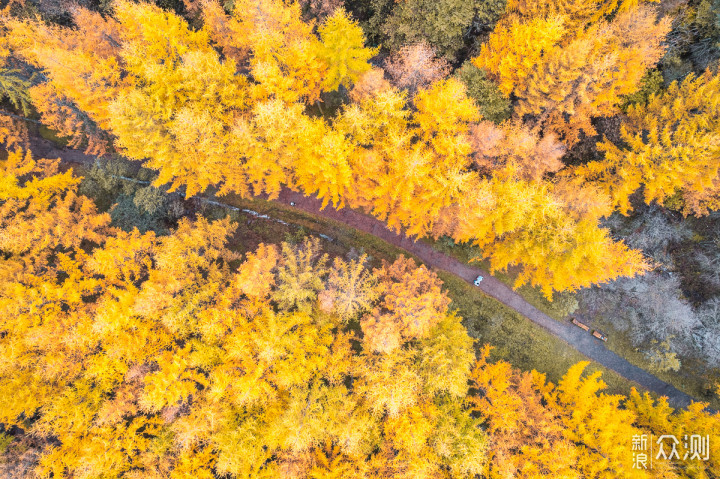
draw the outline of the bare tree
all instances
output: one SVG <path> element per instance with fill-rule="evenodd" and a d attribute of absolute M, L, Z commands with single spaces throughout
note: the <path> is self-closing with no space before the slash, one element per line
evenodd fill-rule
<path fill-rule="evenodd" d="M 407 89 L 411 96 L 419 89 L 428 85 L 446 76 L 450 71 L 450 64 L 445 60 L 437 57 L 432 47 L 424 42 L 418 42 L 403 47 L 388 58 L 385 63 L 385 69 L 394 85 L 402 89 Z"/>
<path fill-rule="evenodd" d="M 329 16 L 339 7 L 343 4 L 342 0 L 300 0 L 300 4 L 307 12 L 310 16 L 322 21 Z"/>
<path fill-rule="evenodd" d="M 662 273 L 651 272 L 643 276 L 632 278 L 622 278 L 599 287 L 588 288 L 580 292 L 580 302 L 583 314 L 590 316 L 599 316 L 612 323 L 616 329 L 627 332 L 634 345 L 645 349 L 653 343 L 669 342 L 670 350 L 682 354 L 695 354 L 699 348 L 695 340 L 696 332 L 704 326 L 690 304 L 683 298 L 678 278 Z"/>
<path fill-rule="evenodd" d="M 701 357 L 705 359 L 710 367 L 720 367 L 720 297 L 716 297 L 705 303 L 698 311 L 698 317 L 704 326 L 695 332 L 695 340 L 701 351 Z"/>
<path fill-rule="evenodd" d="M 669 265 L 673 263 L 668 251 L 669 247 L 691 237 L 692 233 L 686 222 L 675 219 L 671 213 L 654 204 L 638 206 L 630 218 L 616 214 L 609 218 L 606 224 L 618 235 L 623 238 L 630 247 L 643 250 L 643 252 L 659 262 Z"/>

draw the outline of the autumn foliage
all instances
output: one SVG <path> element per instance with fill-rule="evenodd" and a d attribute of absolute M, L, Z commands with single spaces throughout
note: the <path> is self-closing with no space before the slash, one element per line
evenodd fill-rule
<path fill-rule="evenodd" d="M 76 4 L 62 25 L 38 16 L 0 18 L 0 99 L 16 113 L 0 112 L 0 419 L 0 477 L 247 478 L 707 478 L 720 476 L 720 416 L 699 403 L 675 412 L 666 401 L 633 391 L 629 397 L 606 393 L 599 372 L 587 373 L 588 363 L 576 363 L 555 385 L 535 371 L 521 372 L 474 344 L 435 272 L 406 258 L 374 263 L 365 253 L 350 259 L 329 256 L 316 240 L 262 245 L 243 255 L 237 253 L 234 222 L 188 215 L 169 233 L 122 231 L 78 189 L 81 180 L 55 160 L 32 158 L 28 125 L 38 121 L 89 155 L 119 154 L 158 172 L 153 188 L 165 185 L 188 198 L 205 191 L 276 199 L 284 187 L 320 198 L 325 206 L 360 209 L 412 237 L 446 238 L 476 246 L 494 271 L 512 269 L 518 286 L 532 284 L 546 296 L 640 274 L 652 267 L 642 253 L 613 238 L 600 222 L 615 211 L 628 215 L 636 197 L 701 217 L 720 206 L 718 168 L 720 77 L 711 70 L 644 93 L 646 73 L 665 55 L 672 19 L 644 0 L 513 0 L 488 2 L 372 1 L 372 7 L 394 11 L 383 28 L 391 51 L 368 47 L 362 27 L 339 0 L 185 0 L 186 17 L 151 3 L 116 0 L 102 14 Z M 632 468 L 632 438 L 641 434 L 711 435 L 709 459 L 682 470 L 660 460 L 651 471 Z M 568 151 L 598 142 L 593 161 L 566 162 Z M 602 139 L 598 118 L 616 117 L 621 130 Z M 8 3 L 4 14 L 31 7 L 22 1 Z M 450 62 L 472 54 L 457 76 Z M 435 18 L 440 4 L 453 15 Z"/>
<path fill-rule="evenodd" d="M 462 404 L 473 354 L 471 341 L 457 317 L 447 311 L 448 302 L 435 275 L 403 259 L 376 272 L 365 267 L 364 260 L 328 262 L 313 240 L 298 246 L 263 246 L 243 259 L 228 249 L 227 239 L 234 227 L 229 221 L 183 220 L 172 235 L 126 233 L 107 228 L 107 215 L 93 215 L 91 205 L 69 210 L 67 204 L 87 205 L 89 199 L 76 196 L 77 178 L 53 172 L 53 163 L 37 163 L 19 153 L 4 164 L 1 235 L 3 280 L 0 291 L 0 352 L 0 425 L 18 428 L 40 439 L 38 474 L 83 476 L 160 476 L 169 474 L 211 478 L 214 472 L 240 477 L 306 477 L 348 474 L 354 477 L 433 477 L 452 473 L 468 477 L 481 472 L 485 464 L 486 436 Z M 404 332 L 394 348 L 378 351 L 371 346 L 379 338 L 355 334 L 350 326 L 378 307 Z M 11 213 L 23 201 L 35 205 L 21 216 Z M 69 231 L 45 223 L 52 213 Z M 417 278 L 411 285 L 402 283 L 409 275 Z"/>
<path fill-rule="evenodd" d="M 561 17 L 509 16 L 491 37 L 480 65 L 499 79 L 501 90 L 521 95 L 520 109 L 537 116 L 535 125 L 545 128 L 544 135 L 517 120 L 494 128 L 485 122 L 460 80 L 439 78 L 446 67 L 421 45 L 408 47 L 418 59 L 393 60 L 387 65 L 397 85 L 411 90 L 413 98 L 388 83 L 368 62 L 376 50 L 365 47 L 361 29 L 342 9 L 334 10 L 315 31 L 301 20 L 298 4 L 250 0 L 236 3 L 230 16 L 216 2 L 204 2 L 201 29 L 192 29 L 183 18 L 146 4 L 116 2 L 112 18 L 79 9 L 74 30 L 32 22 L 8 22 L 13 52 L 44 71 L 49 81 L 34 88 L 39 109 L 49 123 L 92 151 L 102 152 L 109 137 L 116 149 L 160 172 L 156 184 L 169 183 L 189 196 L 213 186 L 223 193 L 276 196 L 284 186 L 320 197 L 326 205 L 359 207 L 412 236 L 446 236 L 476 244 L 490 260 L 493 270 L 519 267 L 518 285 L 528 283 L 541 287 L 546 295 L 644 271 L 647 266 L 640 255 L 613 241 L 597 224 L 599 209 L 590 215 L 579 214 L 570 196 L 557 197 L 548 176 L 562 168 L 560 140 L 570 143 L 580 130 L 591 132 L 587 117 L 607 113 L 620 94 L 632 91 L 646 65 L 653 63 L 666 24 L 654 22 L 646 9 L 623 14 L 580 39 L 599 60 L 588 63 L 607 65 L 606 57 L 633 78 L 615 79 L 605 86 L 593 83 L 608 78 L 605 73 L 585 70 L 586 56 L 572 59 L 579 68 L 576 77 L 595 93 L 588 96 L 568 77 L 567 95 L 553 104 L 533 100 L 535 84 L 546 81 L 564 61 L 566 51 L 576 55 L 584 50 L 568 43 L 568 27 Z M 308 115 L 305 105 L 317 102 L 321 93 L 339 88 L 350 89 L 351 102 L 332 120 Z M 428 78 L 418 76 L 421 61 L 433 67 Z M 628 66 L 634 58 L 642 58 L 642 65 Z M 521 36 L 529 51 L 518 50 Z"/>
<path fill-rule="evenodd" d="M 520 14 L 510 14 L 500 22 L 474 62 L 479 67 L 485 68 L 499 83 L 501 90 L 508 95 L 513 94 L 519 99 L 515 113 L 519 118 L 532 114 L 535 127 L 556 134 L 569 145 L 576 143 L 582 134 L 589 136 L 597 134 L 590 120 L 595 117 L 615 115 L 624 96 L 636 91 L 647 68 L 654 66 L 664 53 L 661 43 L 671 26 L 668 19 L 657 20 L 653 9 L 646 6 L 623 10 L 610 21 L 598 20 L 590 24 L 595 9 L 592 2 L 517 2 L 515 8 Z"/>
<path fill-rule="evenodd" d="M 608 192 L 620 211 L 626 215 L 631 209 L 629 199 L 632 194 L 641 188 L 646 202 L 656 201 L 662 205 L 670 198 L 680 193 L 683 202 L 676 207 L 686 214 L 704 215 L 720 206 L 720 184 L 718 180 L 718 133 L 720 126 L 720 77 L 707 72 L 699 77 L 691 75 L 681 83 L 674 82 L 664 94 L 652 97 L 647 105 L 631 106 L 621 132 L 624 145 L 617 145 L 607 139 L 598 146 L 606 153 L 604 160 L 589 163 L 575 170 L 575 174 L 587 182 L 595 183 Z"/>
<path fill-rule="evenodd" d="M 647 469 L 632 467 L 632 438 L 646 435 L 647 439 L 665 434 L 684 435 L 695 427 L 702 434 L 713 434 L 709 428 L 717 427 L 720 416 L 702 410 L 703 405 L 695 403 L 685 411 L 675 411 L 669 407 L 665 398 L 656 400 L 633 389 L 628 397 L 600 392 L 606 387 L 599 374 L 583 374 L 589 362 L 581 362 L 572 367 L 557 385 L 547 382 L 544 376 L 535 371 L 519 372 L 503 361 L 489 362 L 490 347 L 484 347 L 471 375 L 471 385 L 478 393 L 467 398 L 474 412 L 479 415 L 493 441 L 489 451 L 490 456 L 487 476 L 491 478 L 520 477 L 559 477 L 576 478 L 599 477 L 648 478 L 678 478 L 706 474 L 712 476 L 719 466 L 717 462 L 696 463 L 686 469 L 676 468 L 671 461 L 657 460 Z"/>
<path fill-rule="evenodd" d="M 720 417 L 706 412 L 702 403 L 675 414 L 666 404 L 635 393 L 629 398 L 603 394 L 599 373 L 583 378 L 584 362 L 572 368 L 556 387 L 536 373 L 521 373 L 502 362 L 490 362 L 487 347 L 476 361 L 472 342 L 434 273 L 402 257 L 375 270 L 366 266 L 366 258 L 329 260 L 312 238 L 298 245 L 263 245 L 243 257 L 233 251 L 228 240 L 236 226 L 228 220 L 184 219 L 167 237 L 109 228 L 107 215 L 96 213 L 89 199 L 77 195 L 77 177 L 55 171 L 56 163 L 16 152 L 3 165 L 0 193 L 0 270 L 0 437 L 3 442 L 1 474 L 85 477 L 354 477 L 456 478 L 561 475 L 565 477 L 696 477 L 666 468 L 646 472 L 631 469 L 630 441 L 634 434 L 653 432 L 715 434 Z M 699 473 L 718 472 L 716 454 Z"/>

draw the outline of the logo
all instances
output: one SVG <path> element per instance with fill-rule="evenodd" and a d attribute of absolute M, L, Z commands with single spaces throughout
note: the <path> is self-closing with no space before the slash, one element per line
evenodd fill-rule
<path fill-rule="evenodd" d="M 673 435 L 662 435 L 655 439 L 651 434 L 633 435 L 632 439 L 633 461 L 633 469 L 653 469 L 653 461 L 708 461 L 710 452 L 709 441 L 709 435 L 684 435 L 684 441 L 680 441 Z"/>

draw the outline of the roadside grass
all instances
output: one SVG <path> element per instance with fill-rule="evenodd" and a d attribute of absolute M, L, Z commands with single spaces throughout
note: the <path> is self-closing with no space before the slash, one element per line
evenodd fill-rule
<path fill-rule="evenodd" d="M 457 277 L 444 271 L 436 271 L 452 301 L 451 306 L 461 316 L 466 327 L 479 346 L 486 344 L 493 346 L 491 358 L 504 360 L 522 371 L 535 370 L 546 375 L 548 381 L 557 383 L 572 365 L 589 359 L 563 341 L 508 307 Z M 323 250 L 331 256 L 344 256 L 352 250 L 369 255 L 370 266 L 379 267 L 383 260 L 392 261 L 402 254 L 421 262 L 417 257 L 374 236 L 349 227 L 337 221 L 315 216 L 275 202 L 258 199 L 244 199 L 235 195 L 228 195 L 219 199 L 224 203 L 266 215 L 271 219 L 258 218 L 250 214 L 207 204 L 201 207 L 199 212 L 210 219 L 219 219 L 228 215 L 239 224 L 230 245 L 240 253 L 252 252 L 260 243 L 299 242 L 307 235 L 325 235 L 332 240 L 320 239 Z M 608 385 L 606 393 L 628 395 L 632 387 L 645 390 L 640 386 L 590 360 L 586 373 L 602 371 L 602 380 Z M 465 262 L 478 255 L 477 248 L 465 245 L 450 247 L 441 240 L 433 243 L 437 249 Z M 558 308 L 546 300 L 536 288 L 525 287 L 526 293 L 535 291 L 534 302 L 523 295 L 532 304 L 557 319 L 562 316 Z M 495 276 L 511 285 L 513 280 L 511 273 L 501 273 Z M 85 175 L 90 168 L 78 164 L 75 169 L 77 175 Z M 486 268 L 485 262 L 472 262 L 471 264 Z M 272 220 L 283 220 L 285 224 Z"/>
<path fill-rule="evenodd" d="M 694 358 L 682 358 L 680 367 L 678 371 L 659 371 L 647 368 L 648 361 L 642 352 L 636 348 L 626 334 L 613 328 L 610 322 L 602 318 L 593 318 L 592 322 L 608 334 L 607 348 L 611 350 L 624 358 L 629 362 L 639 367 L 647 369 L 658 378 L 674 386 L 678 389 L 685 392 L 700 401 L 708 402 L 710 407 L 716 410 L 720 410 L 720 397 L 715 393 L 714 385 L 720 378 L 708 378 L 701 372 L 708 371 L 707 366 Z"/>
<path fill-rule="evenodd" d="M 70 138 L 58 135 L 56 131 L 48 128 L 43 125 L 40 125 L 37 127 L 38 133 L 41 137 L 54 143 L 62 147 L 66 147 L 69 143 L 69 139 Z"/>
<path fill-rule="evenodd" d="M 519 294 L 529 303 L 552 318 L 560 321 L 565 320 L 568 314 L 572 312 L 572 305 L 576 303 L 573 293 L 556 293 L 552 301 L 548 301 L 540 289 L 529 285 L 524 285 L 514 290 Z M 421 240 L 430 244 L 436 249 L 464 263 L 490 271 L 490 261 L 483 258 L 481 249 L 473 245 L 464 243 L 458 244 L 447 238 L 436 240 L 428 237 Z M 511 268 L 506 271 L 497 271 L 491 274 L 510 287 L 514 287 L 518 272 Z"/>
<path fill-rule="evenodd" d="M 463 322 L 478 346 L 489 343 L 493 348 L 491 356 L 495 360 L 503 359 L 522 371 L 535 370 L 546 375 L 547 379 L 556 384 L 573 364 L 589 359 L 563 341 L 508 307 L 447 271 L 436 271 L 453 303 L 449 306 L 464 318 Z M 400 255 L 411 257 L 420 262 L 417 257 L 374 236 L 354 229 L 333 220 L 317 217 L 277 203 L 256 199 L 249 200 L 229 195 L 223 198 L 223 202 L 238 207 L 252 210 L 289 223 L 299 225 L 310 234 L 323 234 L 333 238 L 332 243 L 326 240 L 321 243 L 330 255 L 343 255 L 353 248 L 371 255 L 371 264 L 376 267 L 383 260 L 392 261 Z M 632 387 L 645 391 L 642 387 L 591 360 L 586 373 L 602 372 L 602 380 L 607 384 L 606 393 L 628 395 Z M 265 220 L 263 242 L 278 242 L 287 231 L 287 226 Z M 259 234 L 258 227 L 254 227 L 253 234 Z"/>
<path fill-rule="evenodd" d="M 697 399 L 709 403 L 711 408 L 720 410 L 720 398 L 713 391 L 712 382 L 701 373 L 706 367 L 698 361 L 683 357 L 679 371 L 658 371 L 648 368 L 648 361 L 641 351 L 637 350 L 624 332 L 616 330 L 607 319 L 593 318 L 591 323 L 607 334 L 608 338 L 606 347 L 636 366 L 649 371 L 660 379 Z M 572 306 L 577 304 L 573 293 L 555 294 L 552 303 L 546 299 L 539 288 L 526 285 L 516 289 L 516 292 L 532 305 L 552 318 L 559 321 L 566 321 L 573 310 Z M 490 265 L 487 259 L 473 260 L 481 257 L 481 250 L 477 247 L 467 244 L 457 244 L 446 238 L 437 240 L 423 239 L 438 250 L 468 264 L 489 270 Z M 506 271 L 497 271 L 492 275 L 512 288 L 517 273 L 510 269 Z"/>

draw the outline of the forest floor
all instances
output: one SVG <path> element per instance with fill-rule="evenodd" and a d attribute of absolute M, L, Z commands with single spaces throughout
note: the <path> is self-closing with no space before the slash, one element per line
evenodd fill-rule
<path fill-rule="evenodd" d="M 560 322 L 543 313 L 504 283 L 481 268 L 473 267 L 437 250 L 426 242 L 413 240 L 402 234 L 392 231 L 381 221 L 349 208 L 336 209 L 331 206 L 323 207 L 319 199 L 284 189 L 275 202 L 306 213 L 338 222 L 371 235 L 410 253 L 427 265 L 449 273 L 471 285 L 478 275 L 485 277 L 478 287 L 472 286 L 533 322 L 583 355 L 645 389 L 658 395 L 667 397 L 670 404 L 677 408 L 688 406 L 695 399 L 650 373 L 632 364 L 622 357 L 606 348 L 604 344 L 586 332 L 568 322 Z M 48 140 L 32 136 L 30 148 L 36 158 L 59 158 L 65 162 L 82 164 L 88 166 L 95 162 L 95 157 L 73 149 L 63 148 Z M 441 275 L 447 284 L 446 275 Z"/>

